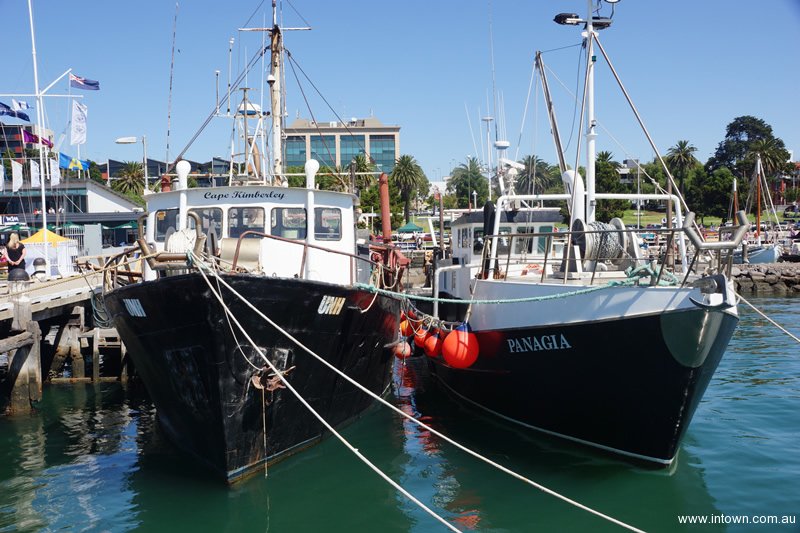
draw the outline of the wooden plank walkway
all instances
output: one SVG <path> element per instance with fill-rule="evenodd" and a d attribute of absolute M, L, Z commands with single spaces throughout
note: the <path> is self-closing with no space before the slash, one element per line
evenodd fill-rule
<path fill-rule="evenodd" d="M 98 273 L 91 273 L 85 277 L 80 276 L 44 281 L 33 280 L 29 282 L 25 282 L 25 286 L 19 294 L 9 294 L 10 282 L 0 283 L 0 320 L 13 319 L 13 298 L 23 293 L 29 300 L 33 320 L 42 320 L 62 314 L 64 307 L 76 305 L 91 299 L 93 293 L 100 292 L 102 284 L 102 276 Z"/>

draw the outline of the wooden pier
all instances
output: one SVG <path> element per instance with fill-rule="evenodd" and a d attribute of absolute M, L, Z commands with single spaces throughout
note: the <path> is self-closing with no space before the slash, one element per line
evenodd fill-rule
<path fill-rule="evenodd" d="M 126 379 L 125 350 L 114 329 L 105 327 L 102 305 L 98 305 L 98 298 L 101 294 L 102 278 L 98 272 L 89 275 L 43 281 L 35 280 L 0 283 L 0 414 L 26 414 L 41 398 L 43 381 L 92 381 Z M 101 350 L 105 353 L 120 354 L 103 360 L 104 367 L 110 368 L 111 376 L 101 376 Z M 68 378 L 62 376 L 65 367 L 70 369 Z"/>

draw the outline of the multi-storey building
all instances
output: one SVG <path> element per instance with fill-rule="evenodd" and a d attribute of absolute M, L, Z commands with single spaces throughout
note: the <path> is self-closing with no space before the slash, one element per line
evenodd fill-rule
<path fill-rule="evenodd" d="M 387 173 L 391 172 L 400 153 L 400 127 L 385 125 L 378 119 L 372 117 L 363 119 L 352 119 L 347 122 L 315 122 L 304 119 L 298 119 L 285 129 L 285 167 L 302 167 L 309 158 L 317 159 L 321 165 L 331 167 L 347 167 L 356 155 L 364 153 L 371 157 L 379 170 Z"/>
<path fill-rule="evenodd" d="M 13 159 L 18 160 L 23 159 L 25 155 L 25 148 L 39 148 L 38 144 L 24 143 L 23 130 L 28 132 L 41 138 L 47 139 L 52 145 L 53 141 L 53 131 L 46 129 L 42 129 L 41 134 L 38 126 L 31 124 L 7 124 L 0 122 L 0 156 L 4 157 L 9 151 Z"/>

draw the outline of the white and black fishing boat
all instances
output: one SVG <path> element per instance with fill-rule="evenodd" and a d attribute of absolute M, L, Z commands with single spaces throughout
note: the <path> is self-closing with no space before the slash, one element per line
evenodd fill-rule
<path fill-rule="evenodd" d="M 452 224 L 452 256 L 438 261 L 434 282 L 435 301 L 432 312 L 407 312 L 412 325 L 449 330 L 441 344 L 428 340 L 424 344 L 434 376 L 458 401 L 515 424 L 636 460 L 668 466 L 674 459 L 685 432 L 738 323 L 737 300 L 729 275 L 733 251 L 748 230 L 744 213 L 737 213 L 739 226 L 730 240 L 705 244 L 693 226 L 693 213 L 684 218 L 679 197 L 671 194 L 603 194 L 594 190 L 594 173 L 596 126 L 592 105 L 587 105 L 586 130 L 587 185 L 585 192 L 582 177 L 566 167 L 552 111 L 549 118 L 556 137 L 566 194 L 516 195 L 512 186 L 493 204 L 487 204 L 483 212 L 467 214 Z M 595 202 L 610 199 L 670 201 L 675 208 L 677 227 L 655 230 L 630 229 L 617 218 L 606 224 L 595 220 Z M 611 20 L 594 18 L 593 0 L 588 0 L 589 14 L 585 21 L 576 15 L 561 15 L 555 20 L 585 26 L 585 46 L 589 59 L 601 48 L 596 29 L 609 25 Z M 566 201 L 570 207 L 570 231 L 555 231 L 562 219 L 556 203 Z M 586 97 L 593 99 L 593 60 L 588 61 Z M 643 231 L 658 233 L 660 245 L 646 248 Z"/>
<path fill-rule="evenodd" d="M 147 213 L 140 221 L 139 246 L 109 263 L 104 301 L 140 377 L 155 403 L 159 423 L 172 442 L 230 482 L 314 443 L 325 435 L 325 428 L 300 401 L 300 396 L 334 428 L 357 418 L 374 402 L 325 365 L 327 364 L 357 381 L 375 394 L 385 394 L 390 383 L 393 348 L 398 339 L 399 301 L 391 296 L 377 295 L 372 288 L 396 284 L 405 260 L 390 248 L 356 242 L 357 197 L 351 193 L 316 190 L 314 176 L 319 164 L 311 159 L 306 165 L 306 188 L 287 187 L 282 169 L 280 88 L 282 56 L 281 30 L 275 21 L 269 30 L 271 39 L 270 87 L 273 99 L 272 176 L 253 175 L 253 148 L 259 146 L 246 124 L 242 130 L 249 161 L 223 186 L 187 187 L 188 162 L 177 162 L 177 187 L 147 195 Z M 237 110 L 238 119 L 251 126 L 267 115 L 245 98 Z M 131 269 L 132 261 L 144 263 L 140 280 Z M 284 379 L 298 395 L 285 388 Z"/>

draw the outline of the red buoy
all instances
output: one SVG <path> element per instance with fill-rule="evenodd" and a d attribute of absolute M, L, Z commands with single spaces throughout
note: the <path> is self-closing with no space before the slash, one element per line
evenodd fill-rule
<path fill-rule="evenodd" d="M 438 357 L 441 353 L 443 341 L 443 337 L 441 334 L 440 330 L 437 329 L 432 332 L 425 340 L 423 348 L 426 355 L 433 358 Z"/>
<path fill-rule="evenodd" d="M 413 334 L 413 329 L 410 323 L 407 319 L 405 319 L 400 322 L 400 332 L 402 336 L 407 337 Z"/>
<path fill-rule="evenodd" d="M 421 348 L 424 347 L 425 341 L 430 334 L 430 330 L 423 328 L 425 327 L 420 327 L 414 334 L 414 341 L 415 345 Z"/>
<path fill-rule="evenodd" d="M 473 365 L 477 359 L 479 351 L 479 346 L 477 338 L 467 323 L 463 323 L 447 335 L 442 345 L 442 354 L 446 363 L 450 366 L 456 368 L 467 368 Z"/>
<path fill-rule="evenodd" d="M 394 350 L 394 355 L 399 359 L 404 359 L 408 358 L 411 354 L 411 348 L 407 341 L 401 341 L 395 345 Z"/>

